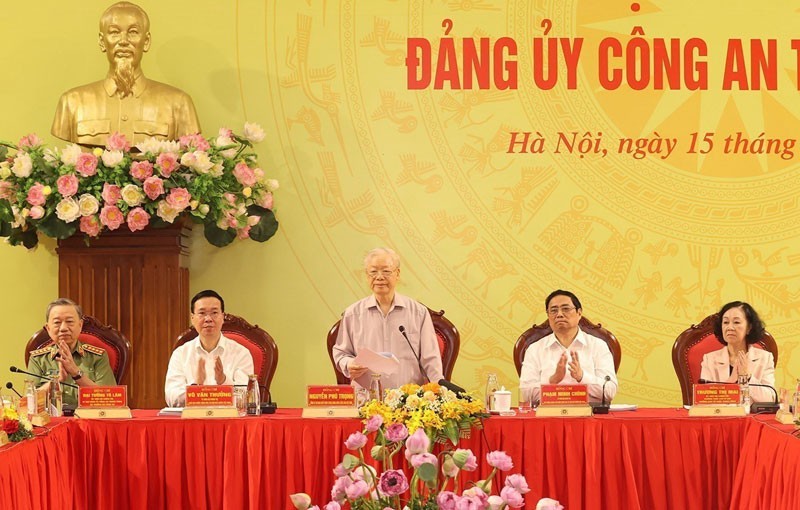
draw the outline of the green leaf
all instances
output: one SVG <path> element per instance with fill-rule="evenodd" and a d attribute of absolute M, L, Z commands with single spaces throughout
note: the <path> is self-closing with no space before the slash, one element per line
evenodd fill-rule
<path fill-rule="evenodd" d="M 353 455 L 348 453 L 343 458 L 342 464 L 345 469 L 349 471 L 353 469 L 361 463 L 359 458 Z"/>
<path fill-rule="evenodd" d="M 444 432 L 447 437 L 453 445 L 457 445 L 460 436 L 458 424 L 453 420 L 451 419 L 446 421 L 445 425 Z"/>
<path fill-rule="evenodd" d="M 8 149 L 6 146 L 2 145 L 0 145 L 0 160 L 5 160 L 7 156 L 8 150 Z"/>
<path fill-rule="evenodd" d="M 58 218 L 56 214 L 51 214 L 38 223 L 38 229 L 46 236 L 58 239 L 65 239 L 75 234 L 77 222 L 67 223 Z"/>
<path fill-rule="evenodd" d="M 252 226 L 249 232 L 249 237 L 254 240 L 260 242 L 264 242 L 274 236 L 278 228 L 278 222 L 274 214 L 271 210 L 254 205 L 252 205 L 247 208 L 248 215 L 255 215 L 260 217 L 260 221 L 256 225 Z"/>
<path fill-rule="evenodd" d="M 426 482 L 430 482 L 436 480 L 438 472 L 436 467 L 431 463 L 423 463 L 417 470 L 418 478 Z"/>
<path fill-rule="evenodd" d="M 0 202 L 0 222 L 12 222 L 14 219 L 12 208 L 10 202 L 6 199 L 2 199 Z"/>
<path fill-rule="evenodd" d="M 35 230 L 31 229 L 24 231 L 18 229 L 14 229 L 9 237 L 9 241 L 13 246 L 17 246 L 21 244 L 30 250 L 38 244 L 38 237 Z"/>
<path fill-rule="evenodd" d="M 205 223 L 204 234 L 209 243 L 218 247 L 224 247 L 231 243 L 236 237 L 236 231 L 233 229 L 222 230 L 213 223 Z"/>
<path fill-rule="evenodd" d="M 13 230 L 10 223 L 9 222 L 0 220 L 0 237 L 6 237 L 10 236 Z"/>

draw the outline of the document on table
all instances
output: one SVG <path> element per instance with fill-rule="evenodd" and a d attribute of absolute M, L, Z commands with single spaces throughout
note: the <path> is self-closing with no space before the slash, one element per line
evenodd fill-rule
<path fill-rule="evenodd" d="M 164 407 L 158 414 L 158 416 L 180 416 L 183 410 L 183 407 Z"/>
<path fill-rule="evenodd" d="M 367 348 L 359 349 L 358 354 L 353 362 L 367 368 L 369 370 L 355 381 L 364 388 L 369 388 L 372 373 L 378 373 L 390 375 L 396 373 L 399 368 L 399 360 L 390 352 L 380 353 L 371 350 Z"/>
<path fill-rule="evenodd" d="M 637 409 L 637 405 L 633 404 L 611 404 L 610 407 L 610 411 L 633 411 Z"/>

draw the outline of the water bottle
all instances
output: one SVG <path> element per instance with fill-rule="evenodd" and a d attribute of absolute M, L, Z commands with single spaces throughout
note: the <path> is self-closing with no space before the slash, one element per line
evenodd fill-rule
<path fill-rule="evenodd" d="M 744 406 L 746 415 L 750 413 L 751 404 L 751 400 L 749 384 L 749 376 L 741 375 L 739 376 L 740 394 L 740 401 L 742 406 Z"/>
<path fill-rule="evenodd" d="M 51 378 L 49 391 L 50 395 L 50 415 L 53 417 L 61 417 L 63 414 L 62 408 L 63 400 L 62 387 L 59 381 L 59 376 L 57 374 Z"/>
<path fill-rule="evenodd" d="M 369 399 L 378 401 L 382 402 L 383 395 L 383 391 L 381 377 L 381 373 L 372 373 L 371 378 L 369 390 Z"/>
<path fill-rule="evenodd" d="M 487 377 L 487 382 L 485 396 L 486 409 L 490 411 L 495 409 L 494 393 L 500 389 L 499 386 L 497 376 L 495 373 L 489 373 Z"/>
<path fill-rule="evenodd" d="M 37 407 L 37 398 L 36 385 L 33 380 L 25 380 L 25 393 L 27 404 L 27 414 L 28 420 L 31 420 L 34 415 L 38 414 L 39 410 Z"/>
<path fill-rule="evenodd" d="M 246 409 L 247 415 L 256 416 L 261 415 L 261 409 L 260 405 L 261 401 L 260 394 L 260 390 L 257 375 L 249 375 L 246 398 Z"/>

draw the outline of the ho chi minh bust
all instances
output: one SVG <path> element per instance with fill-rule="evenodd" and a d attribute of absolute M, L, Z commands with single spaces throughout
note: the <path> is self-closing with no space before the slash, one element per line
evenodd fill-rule
<path fill-rule="evenodd" d="M 183 135 L 198 133 L 200 128 L 193 102 L 188 94 L 174 87 L 148 79 L 142 74 L 141 61 L 144 53 L 149 50 L 151 42 L 148 16 L 142 8 L 130 2 L 118 2 L 108 8 L 100 18 L 99 46 L 102 52 L 106 53 L 110 68 L 105 79 L 69 90 L 59 100 L 51 131 L 58 138 L 85 145 L 105 145 L 107 136 L 115 132 L 121 132 L 134 145 L 150 137 L 174 140 Z"/>

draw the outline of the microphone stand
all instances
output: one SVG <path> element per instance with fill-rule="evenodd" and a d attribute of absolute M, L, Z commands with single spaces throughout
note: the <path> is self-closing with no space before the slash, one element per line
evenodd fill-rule
<path fill-rule="evenodd" d="M 427 382 L 431 382 L 429 378 L 421 363 L 421 358 L 414 349 L 406 333 L 404 326 L 400 324 L 399 330 L 402 335 L 405 339 L 413 353 L 418 363 L 418 366 L 421 374 Z"/>
<path fill-rule="evenodd" d="M 764 402 L 753 402 L 750 407 L 751 414 L 776 414 L 780 408 L 778 394 L 774 387 L 769 385 L 752 383 L 748 383 L 749 386 L 761 387 L 770 389 L 774 395 L 774 403 Z M 719 381 L 715 381 L 702 378 L 698 380 L 698 384 L 737 384 L 735 383 L 730 383 Z"/>
<path fill-rule="evenodd" d="M 10 366 L 10 371 L 14 373 L 20 373 L 28 375 L 49 381 L 51 378 L 44 376 L 25 371 L 18 368 L 14 366 Z M 59 383 L 64 386 L 72 387 L 72 388 L 76 389 L 79 387 L 75 384 L 64 382 Z"/>
<path fill-rule="evenodd" d="M 601 389 L 602 395 L 601 403 L 591 405 L 593 414 L 608 414 L 610 410 L 610 404 L 606 404 L 605 393 L 605 388 L 606 384 L 610 381 L 610 376 L 606 375 Z"/>

